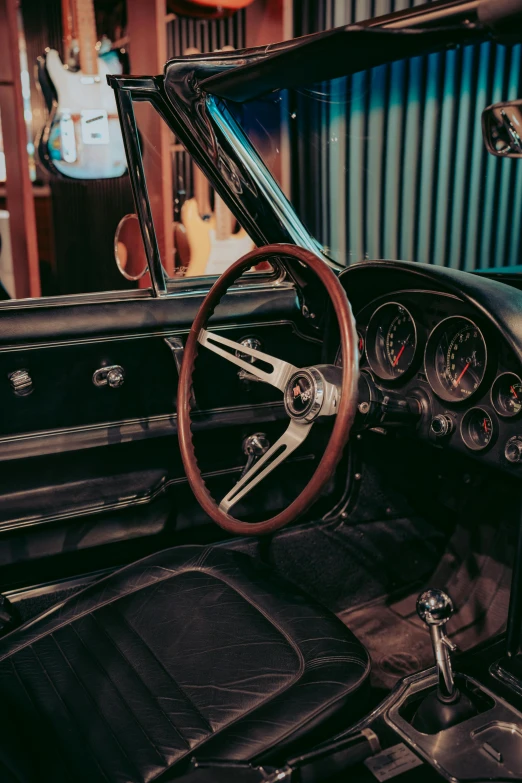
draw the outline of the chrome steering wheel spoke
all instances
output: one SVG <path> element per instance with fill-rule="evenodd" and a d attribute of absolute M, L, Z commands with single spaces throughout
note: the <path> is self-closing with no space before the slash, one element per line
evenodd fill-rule
<path fill-rule="evenodd" d="M 202 328 L 197 339 L 199 343 L 223 358 L 279 389 L 284 393 L 284 405 L 290 420 L 287 430 L 265 454 L 246 471 L 219 504 L 219 510 L 226 513 L 245 496 L 303 443 L 309 433 L 314 422 L 319 416 L 324 417 L 334 416 L 338 413 L 341 391 L 340 378 L 342 371 L 337 367 L 330 365 L 321 365 L 317 367 L 300 368 L 271 356 L 250 346 L 239 343 Z M 236 354 L 251 356 L 264 364 L 266 369 L 250 363 Z"/>
<path fill-rule="evenodd" d="M 298 422 L 291 419 L 288 428 L 276 442 L 245 474 L 226 495 L 218 506 L 221 510 L 228 513 L 231 507 L 244 497 L 261 481 L 289 456 L 307 438 L 313 423 L 305 422 Z"/>
<path fill-rule="evenodd" d="M 202 328 L 197 339 L 199 343 L 234 364 L 260 379 L 274 386 L 282 391 L 286 388 L 289 378 L 299 369 L 289 363 L 273 357 L 261 351 L 231 340 Z M 235 352 L 250 356 L 272 368 L 265 370 L 237 356 Z M 233 349 L 233 353 L 226 350 L 222 346 Z"/>

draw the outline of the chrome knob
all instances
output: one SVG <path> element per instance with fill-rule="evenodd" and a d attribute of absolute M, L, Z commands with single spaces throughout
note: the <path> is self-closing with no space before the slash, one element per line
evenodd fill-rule
<path fill-rule="evenodd" d="M 108 386 L 112 388 L 117 388 L 123 386 L 125 375 L 123 368 L 117 364 L 112 366 L 102 367 L 95 371 L 92 379 L 95 386 L 99 387 Z"/>
<path fill-rule="evenodd" d="M 522 460 L 522 436 L 516 435 L 510 438 L 506 443 L 504 453 L 507 460 L 512 463 L 515 464 Z"/>
<path fill-rule="evenodd" d="M 115 367 L 107 372 L 107 382 L 109 386 L 113 388 L 117 388 L 123 385 L 124 381 L 124 373 L 122 367 Z"/>
<path fill-rule="evenodd" d="M 419 616 L 428 626 L 438 672 L 438 691 L 437 695 L 440 700 L 447 703 L 455 701 L 459 698 L 459 692 L 455 686 L 450 656 L 450 651 L 455 651 L 456 647 L 447 637 L 445 631 L 445 625 L 454 613 L 454 607 L 451 597 L 440 589 L 432 588 L 420 594 L 417 600 L 417 612 Z"/>
<path fill-rule="evenodd" d="M 15 395 L 18 396 L 27 396 L 31 394 L 33 390 L 33 384 L 32 379 L 27 369 L 21 369 L 8 374 L 8 377 Z"/>
<path fill-rule="evenodd" d="M 438 626 L 446 623 L 454 615 L 454 606 L 452 600 L 449 595 L 436 588 L 432 588 L 420 594 L 417 600 L 417 612 L 420 618 L 428 625 Z"/>
<path fill-rule="evenodd" d="M 258 338 L 254 336 L 246 337 L 240 340 L 240 344 L 250 349 L 259 350 L 262 348 L 262 343 Z M 241 381 L 252 382 L 259 382 L 260 379 L 256 376 L 243 369 L 238 371 L 238 377 Z M 236 356 L 246 362 L 253 364 L 255 361 L 255 356 L 239 351 L 236 351 Z"/>
<path fill-rule="evenodd" d="M 434 417 L 431 422 L 431 430 L 434 435 L 438 438 L 442 438 L 447 436 L 452 433 L 453 427 L 453 423 L 452 419 L 448 416 L 444 414 L 439 414 Z"/>
<path fill-rule="evenodd" d="M 260 350 L 262 346 L 261 341 L 257 337 L 251 336 L 252 337 L 247 337 L 240 340 L 240 344 L 248 348 L 255 350 Z M 236 356 L 249 363 L 254 363 L 255 358 L 249 354 L 243 353 L 239 351 L 236 351 Z"/>
<path fill-rule="evenodd" d="M 245 475 L 256 462 L 261 457 L 269 450 L 271 445 L 269 440 L 265 433 L 260 432 L 246 437 L 243 442 L 243 452 L 247 458 L 247 461 L 240 477 L 241 478 Z"/>

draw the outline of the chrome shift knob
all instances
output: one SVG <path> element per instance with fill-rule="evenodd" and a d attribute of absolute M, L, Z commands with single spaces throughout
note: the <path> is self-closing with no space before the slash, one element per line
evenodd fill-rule
<path fill-rule="evenodd" d="M 428 625 L 439 626 L 447 622 L 454 615 L 454 606 L 452 600 L 449 595 L 440 590 L 435 588 L 431 588 L 420 594 L 417 600 L 417 612 L 420 618 Z"/>
<path fill-rule="evenodd" d="M 449 652 L 456 650 L 456 646 L 447 638 L 444 626 L 454 613 L 454 606 L 450 596 L 441 590 L 432 587 L 420 594 L 417 600 L 417 612 L 422 621 L 426 623 L 429 629 L 438 673 L 439 684 L 437 697 L 444 702 L 453 702 L 459 698 L 459 694 L 455 686 Z"/>

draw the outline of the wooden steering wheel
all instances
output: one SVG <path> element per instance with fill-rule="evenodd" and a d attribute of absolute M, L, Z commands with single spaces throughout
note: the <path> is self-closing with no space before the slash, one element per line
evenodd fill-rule
<path fill-rule="evenodd" d="M 178 384 L 177 409 L 180 450 L 187 477 L 196 498 L 206 513 L 225 530 L 239 535 L 255 535 L 272 532 L 294 521 L 313 504 L 331 478 L 346 446 L 357 407 L 358 357 L 356 328 L 349 301 L 337 277 L 324 261 L 309 251 L 293 245 L 275 244 L 255 249 L 228 268 L 215 283 L 203 301 L 191 328 L 186 345 Z M 327 365 L 299 368 L 259 351 L 228 339 L 205 328 L 219 302 L 230 286 L 243 272 L 262 261 L 287 256 L 311 268 L 324 285 L 332 303 L 339 324 L 343 368 Z M 194 367 L 200 345 L 283 391 L 285 408 L 290 420 L 287 430 L 232 488 L 218 504 L 208 491 L 197 463 L 191 431 L 191 405 Z M 317 418 L 335 416 L 332 433 L 320 463 L 306 487 L 288 507 L 275 516 L 262 522 L 248 523 L 234 518 L 228 511 L 305 440 Z M 249 355 L 260 362 L 263 368 L 239 358 L 238 353 Z"/>

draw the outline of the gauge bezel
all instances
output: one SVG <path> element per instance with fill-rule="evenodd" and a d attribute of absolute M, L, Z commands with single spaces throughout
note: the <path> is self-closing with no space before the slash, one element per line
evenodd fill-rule
<path fill-rule="evenodd" d="M 519 376 L 515 373 L 510 371 L 506 371 L 499 374 L 495 379 L 491 387 L 490 394 L 491 403 L 495 411 L 499 416 L 503 418 L 510 419 L 514 418 L 520 415 L 522 411 L 522 406 L 520 410 L 515 413 L 507 413 L 498 407 L 495 401 L 494 391 L 497 383 L 499 381 L 506 376 L 510 376 L 516 378 L 518 382 L 522 387 L 522 381 Z"/>
<path fill-rule="evenodd" d="M 492 414 L 492 412 L 480 406 L 474 406 L 466 411 L 460 422 L 460 435 L 465 446 L 470 450 L 476 452 L 484 452 L 492 447 L 496 441 L 498 434 L 498 424 Z M 468 436 L 467 429 L 467 423 L 471 415 L 477 411 L 479 411 L 483 414 L 488 417 L 491 422 L 492 428 L 491 438 L 487 444 L 483 446 L 478 445 Z"/>
<path fill-rule="evenodd" d="M 488 370 L 488 345 L 481 328 L 470 317 L 459 315 L 451 315 L 439 321 L 431 331 L 427 339 L 424 354 L 424 369 L 426 377 L 430 387 L 435 395 L 446 402 L 452 403 L 458 405 L 466 402 L 476 396 L 480 391 L 483 386 Z M 435 352 L 438 345 L 439 331 L 441 336 L 444 331 L 444 325 L 449 321 L 458 321 L 456 320 L 468 323 L 478 331 L 483 343 L 485 351 L 485 360 L 483 376 L 476 390 L 464 397 L 459 398 L 451 395 L 445 388 L 440 381 L 439 377 L 435 364 Z M 434 346 L 433 343 L 435 338 L 438 338 Z M 432 361 L 428 364 L 428 358 Z M 428 355 L 431 349 L 431 355 Z"/>
<path fill-rule="evenodd" d="M 402 303 L 393 300 L 385 302 L 375 309 L 369 319 L 367 324 L 365 338 L 365 347 L 366 359 L 373 374 L 381 380 L 390 383 L 399 383 L 409 376 L 412 369 L 418 356 L 419 346 L 417 324 L 410 310 Z M 373 341 L 371 339 L 371 327 L 378 314 L 382 309 L 393 306 L 401 309 L 407 313 L 413 325 L 415 340 L 415 345 L 413 357 L 411 362 L 404 372 L 396 376 L 386 372 L 374 353 Z"/>

